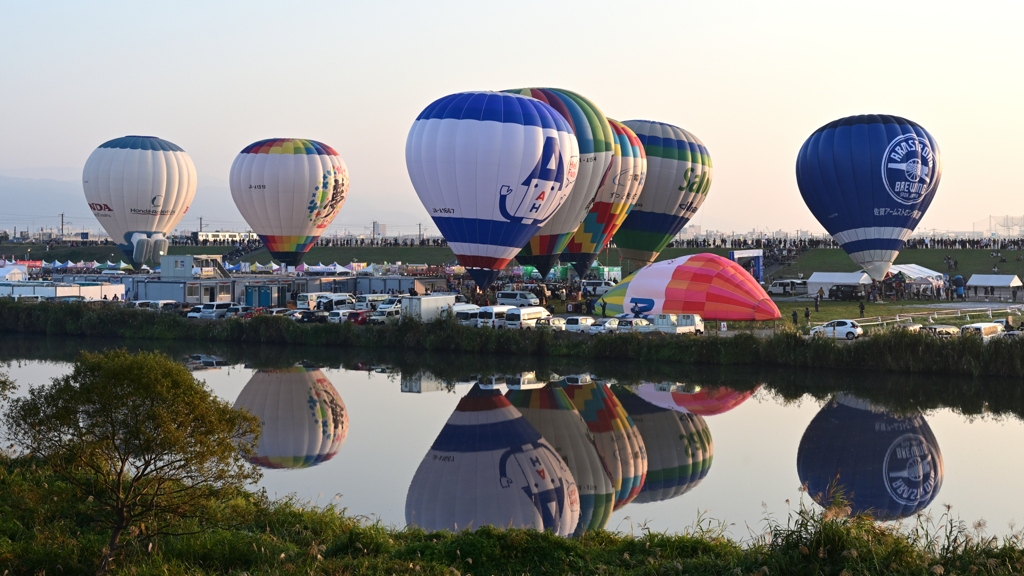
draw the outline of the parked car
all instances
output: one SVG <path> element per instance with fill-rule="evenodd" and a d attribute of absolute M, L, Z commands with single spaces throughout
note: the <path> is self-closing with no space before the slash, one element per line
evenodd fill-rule
<path fill-rule="evenodd" d="M 367 319 L 366 324 L 371 324 L 380 325 L 399 322 L 401 318 L 401 308 L 397 306 L 393 306 L 386 308 L 381 306 Z"/>
<path fill-rule="evenodd" d="M 620 318 L 616 329 L 617 332 L 647 332 L 654 329 L 650 322 L 643 318 Z"/>
<path fill-rule="evenodd" d="M 1001 337 L 1004 331 L 1003 325 L 992 322 L 983 322 L 979 323 L 975 323 L 963 326 L 960 331 L 961 336 L 977 334 L 986 342 L 993 338 Z"/>
<path fill-rule="evenodd" d="M 348 314 L 345 321 L 351 322 L 358 325 L 365 325 L 369 317 L 372 312 L 371 310 L 356 310 L 352 313 Z"/>
<path fill-rule="evenodd" d="M 566 318 L 565 321 L 566 326 L 564 330 L 571 332 L 584 333 L 588 333 L 591 327 L 595 322 L 594 317 L 584 316 L 572 316 Z"/>
<path fill-rule="evenodd" d="M 505 317 L 505 327 L 511 329 L 532 329 L 537 320 L 552 317 L 551 313 L 544 308 L 538 306 L 534 307 L 528 306 L 508 310 Z"/>
<path fill-rule="evenodd" d="M 254 309 L 252 306 L 236 305 L 228 308 L 224 316 L 226 318 L 239 317 L 243 317 Z"/>
<path fill-rule="evenodd" d="M 949 338 L 958 336 L 960 332 L 958 327 L 949 325 L 924 325 L 921 330 L 926 333 L 928 333 L 939 338 Z"/>
<path fill-rule="evenodd" d="M 812 337 L 818 335 L 825 337 L 830 337 L 838 339 L 843 338 L 850 340 L 857 338 L 863 335 L 863 330 L 854 320 L 834 320 L 823 325 L 812 328 L 810 334 Z"/>
<path fill-rule="evenodd" d="M 497 304 L 513 307 L 535 306 L 539 306 L 540 302 L 537 296 L 529 292 L 521 291 L 501 291 L 497 293 Z"/>
<path fill-rule="evenodd" d="M 599 296 L 603 295 L 612 289 L 616 285 L 614 282 L 606 280 L 584 280 L 581 286 L 585 289 L 587 294 L 592 296 L 595 295 Z"/>
<path fill-rule="evenodd" d="M 199 319 L 201 316 L 202 306 L 193 306 L 186 314 L 186 319 Z"/>
<path fill-rule="evenodd" d="M 200 317 L 204 319 L 223 319 L 227 313 L 228 309 L 238 304 L 230 302 L 211 302 L 203 304 L 203 305 Z"/>
<path fill-rule="evenodd" d="M 344 309 L 346 310 L 336 310 L 328 312 L 328 323 L 342 323 L 346 321 L 349 315 L 357 312 L 353 310 Z"/>
<path fill-rule="evenodd" d="M 299 323 L 326 323 L 328 318 L 328 313 L 321 310 L 303 310 L 298 313 L 296 321 Z"/>
<path fill-rule="evenodd" d="M 828 299 L 835 301 L 846 301 L 861 300 L 864 296 L 864 292 L 862 287 L 858 285 L 835 285 L 830 287 L 828 293 Z"/>
<path fill-rule="evenodd" d="M 599 319 L 590 326 L 589 331 L 590 334 L 613 333 L 617 331 L 620 320 L 616 318 L 609 318 L 607 319 Z"/>
<path fill-rule="evenodd" d="M 539 330 L 566 331 L 566 319 L 559 317 L 551 317 L 549 318 L 543 318 L 536 320 L 535 329 Z"/>
<path fill-rule="evenodd" d="M 788 296 L 804 294 L 808 293 L 807 280 L 777 280 L 766 288 L 766 293 L 770 295 L 775 295 Z"/>

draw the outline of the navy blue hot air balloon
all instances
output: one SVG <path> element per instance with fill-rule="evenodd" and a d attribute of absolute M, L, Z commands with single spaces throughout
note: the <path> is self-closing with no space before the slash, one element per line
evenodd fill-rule
<path fill-rule="evenodd" d="M 932 136 L 918 124 L 900 117 L 883 115 L 862 115 L 840 119 L 819 128 L 803 143 L 797 160 L 796 172 L 799 189 L 807 206 L 822 225 L 854 260 L 875 280 L 882 280 L 901 249 L 931 203 L 940 180 L 942 167 L 940 150 Z"/>
<path fill-rule="evenodd" d="M 878 520 L 889 520 L 907 517 L 928 506 L 940 490 L 944 475 L 944 466 L 939 446 L 928 424 L 921 415 L 896 416 L 857 398 L 841 395 L 835 401 L 822 408 L 808 426 L 800 442 L 797 459 L 798 476 L 814 500 L 822 505 L 828 505 L 830 489 L 840 485 L 854 513 L 870 513 Z"/>

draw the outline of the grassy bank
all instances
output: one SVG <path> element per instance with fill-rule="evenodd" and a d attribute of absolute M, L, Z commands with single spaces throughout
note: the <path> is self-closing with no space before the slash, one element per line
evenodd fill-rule
<path fill-rule="evenodd" d="M 799 574 L 1012 574 L 1024 569 L 1024 555 L 1019 535 L 1000 540 L 980 538 L 961 523 L 947 518 L 911 520 L 908 526 L 877 525 L 866 517 L 847 517 L 841 500 L 828 510 L 802 508 L 785 519 L 766 518 L 743 544 L 724 537 L 721 524 L 705 521 L 678 535 L 650 533 L 642 528 L 631 534 L 595 532 L 571 540 L 531 531 L 484 528 L 475 532 L 447 533 L 389 527 L 346 515 L 344 509 L 302 507 L 292 500 L 271 501 L 261 494 L 238 492 L 235 497 L 219 503 L 213 522 L 200 526 L 189 520 L 175 528 L 194 534 L 149 539 L 145 529 L 130 535 L 128 547 L 109 573 L 141 575 L 290 574 Z M 49 470 L 47 463 L 34 457 L 0 457 L 0 574 L 94 574 L 107 536 L 93 521 L 93 503 L 72 497 L 73 490 Z"/>
<path fill-rule="evenodd" d="M 680 336 L 660 334 L 614 334 L 594 336 L 540 331 L 489 330 L 464 327 L 450 320 L 426 324 L 410 321 L 379 327 L 362 327 L 351 324 L 300 325 L 280 317 L 258 317 L 251 320 L 203 321 L 187 320 L 176 315 L 126 309 L 114 306 L 93 307 L 75 303 L 26 304 L 0 300 L 0 332 L 133 339 L 200 341 L 415 350 L 438 352 L 480 353 L 671 362 L 684 364 L 763 365 L 855 370 L 1024 377 L 1024 339 L 998 339 L 986 344 L 975 338 L 936 339 L 924 334 L 886 332 L 850 343 L 818 338 L 808 340 L 793 331 L 784 330 L 763 339 L 744 332 L 728 338 Z"/>

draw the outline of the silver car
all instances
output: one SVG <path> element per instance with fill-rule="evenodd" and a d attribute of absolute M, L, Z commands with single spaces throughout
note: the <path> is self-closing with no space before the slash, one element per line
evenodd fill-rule
<path fill-rule="evenodd" d="M 590 326 L 589 331 L 590 334 L 612 333 L 617 332 L 619 325 L 619 319 L 615 318 L 611 318 L 607 319 L 600 319 Z"/>

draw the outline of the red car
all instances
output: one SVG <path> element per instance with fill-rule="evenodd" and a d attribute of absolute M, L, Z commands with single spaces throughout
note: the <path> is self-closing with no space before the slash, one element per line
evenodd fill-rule
<path fill-rule="evenodd" d="M 350 313 L 347 317 L 347 321 L 352 322 L 358 325 L 366 325 L 368 319 L 373 311 L 367 310 L 357 310 Z"/>

